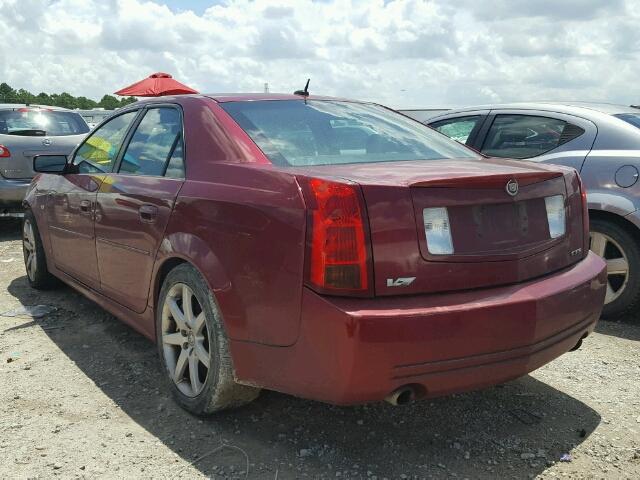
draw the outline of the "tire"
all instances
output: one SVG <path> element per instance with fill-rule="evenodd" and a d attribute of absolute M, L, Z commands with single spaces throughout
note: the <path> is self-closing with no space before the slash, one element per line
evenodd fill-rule
<path fill-rule="evenodd" d="M 240 407 L 254 400 L 261 393 L 259 388 L 239 384 L 235 380 L 233 365 L 229 349 L 229 343 L 224 327 L 220 311 L 212 294 L 200 273 L 190 264 L 184 263 L 170 271 L 163 283 L 156 308 L 156 330 L 158 350 L 163 370 L 175 400 L 186 410 L 196 415 L 202 416 L 228 409 Z M 183 300 L 187 298 L 192 298 L 188 304 Z"/>
<path fill-rule="evenodd" d="M 590 221 L 591 238 L 590 249 L 607 261 L 608 269 L 607 295 L 604 306 L 602 316 L 609 319 L 619 317 L 629 316 L 637 311 L 640 306 L 640 248 L 636 239 L 633 234 L 619 224 L 597 218 Z M 617 264 L 624 267 L 617 268 Z M 624 266 L 626 263 L 626 273 Z"/>
<path fill-rule="evenodd" d="M 22 229 L 23 253 L 28 282 L 33 289 L 44 290 L 53 288 L 59 285 L 58 280 L 52 275 L 48 271 L 45 253 L 35 218 L 31 210 L 26 209 L 23 216 Z"/>

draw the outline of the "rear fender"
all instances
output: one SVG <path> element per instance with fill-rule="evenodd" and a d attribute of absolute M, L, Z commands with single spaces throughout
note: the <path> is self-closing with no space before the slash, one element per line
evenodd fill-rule
<path fill-rule="evenodd" d="M 165 272 L 163 268 L 169 262 L 185 262 L 189 263 L 200 272 L 218 302 L 221 311 L 225 312 L 224 320 L 228 336 L 233 339 L 241 336 L 240 331 L 245 329 L 240 323 L 243 316 L 233 315 L 237 309 L 238 301 L 231 287 L 231 281 L 217 255 L 213 252 L 205 241 L 193 234 L 181 232 L 175 232 L 166 236 L 161 243 L 156 259 L 152 280 L 152 289 L 149 296 L 149 306 L 155 309 Z"/>
<path fill-rule="evenodd" d="M 634 199 L 626 196 L 613 193 L 610 191 L 590 191 L 587 187 L 587 194 L 588 210 L 604 211 L 624 217 L 636 211 L 637 209 Z"/>

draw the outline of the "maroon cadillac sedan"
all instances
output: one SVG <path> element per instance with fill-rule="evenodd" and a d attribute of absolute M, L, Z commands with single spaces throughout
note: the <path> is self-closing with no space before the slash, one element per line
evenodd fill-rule
<path fill-rule="evenodd" d="M 574 169 L 485 157 L 404 116 L 375 104 L 321 97 L 270 95 L 203 95 L 168 97 L 137 103 L 119 111 L 92 131 L 70 156 L 38 156 L 33 163 L 37 173 L 24 202 L 24 254 L 29 283 L 35 288 L 48 288 L 61 279 L 157 343 L 164 372 L 177 401 L 192 413 L 206 414 L 250 402 L 262 387 L 335 404 L 353 404 L 386 399 L 393 404 L 489 386 L 522 376 L 574 348 L 592 331 L 602 309 L 606 283 L 605 263 L 589 251 L 584 189 Z"/>

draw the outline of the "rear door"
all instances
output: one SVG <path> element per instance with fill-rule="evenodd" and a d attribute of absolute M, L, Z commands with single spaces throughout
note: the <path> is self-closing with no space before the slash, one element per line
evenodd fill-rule
<path fill-rule="evenodd" d="M 99 287 L 99 278 L 96 257 L 94 222 L 95 199 L 98 189 L 106 175 L 115 164 L 116 159 L 126 133 L 138 113 L 137 109 L 117 116 L 95 131 L 75 152 L 72 162 L 77 172 L 57 176 L 48 194 L 47 213 L 51 245 L 56 267 L 93 289 Z"/>
<path fill-rule="evenodd" d="M 555 112 L 530 110 L 493 110 L 487 121 L 487 125 L 476 139 L 477 147 L 484 155 L 495 157 L 520 159 L 568 166 L 580 171 L 585 158 L 591 149 L 597 133 L 597 128 L 591 121 L 578 117 Z"/>
<path fill-rule="evenodd" d="M 97 256 L 100 275 L 100 287 L 103 293 L 123 305 L 137 312 L 143 312 L 146 307 L 152 270 L 158 248 L 174 205 L 175 200 L 184 180 L 184 152 L 182 118 L 181 109 L 172 105 L 153 105 L 145 108 L 134 129 L 129 135 L 125 147 L 119 157 L 116 172 L 106 175 L 97 196 L 95 231 Z"/>

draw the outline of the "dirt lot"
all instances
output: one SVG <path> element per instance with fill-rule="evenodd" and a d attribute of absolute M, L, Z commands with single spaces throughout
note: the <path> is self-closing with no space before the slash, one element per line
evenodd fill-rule
<path fill-rule="evenodd" d="M 174 404 L 163 389 L 154 345 L 67 287 L 42 294 L 28 288 L 22 262 L 18 223 L 0 219 L 0 314 L 22 306 L 44 304 L 56 309 L 40 319 L 0 316 L 0 478 L 247 478 L 251 479 L 318 478 L 408 479 L 417 478 L 640 478 L 640 326 L 603 321 L 579 351 L 568 354 L 525 378 L 488 390 L 396 408 L 380 404 L 342 409 L 266 391 L 247 408 L 203 420 L 189 415 Z"/>

